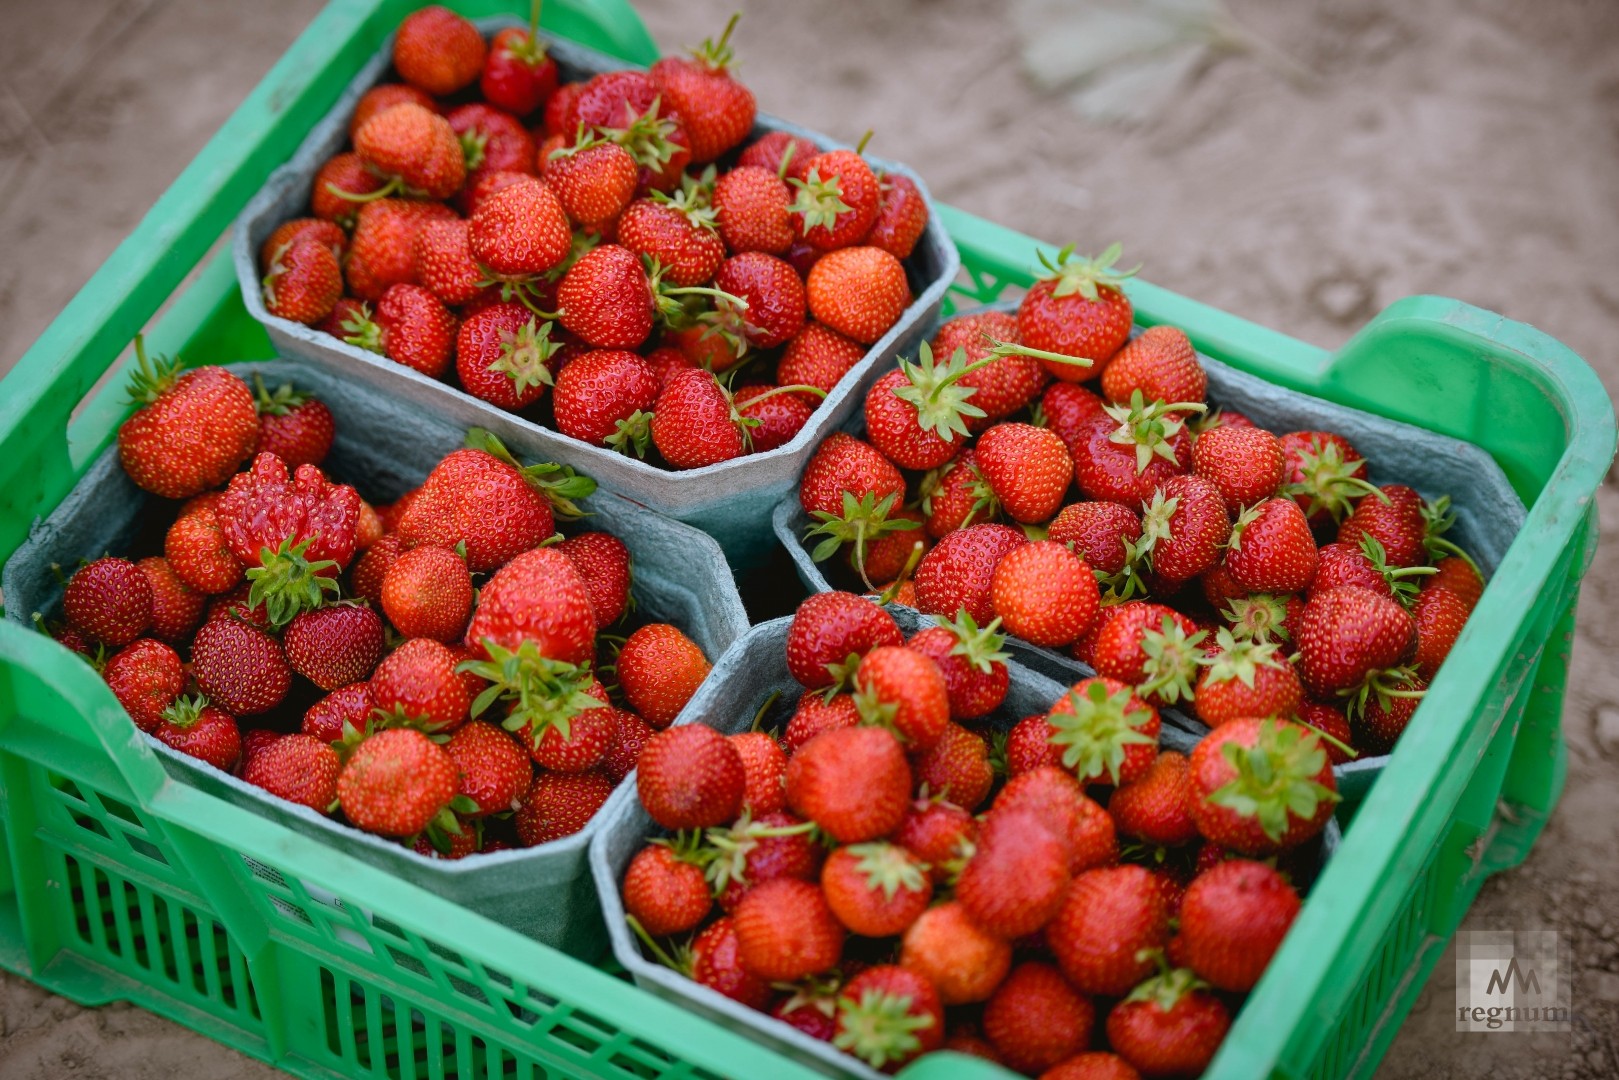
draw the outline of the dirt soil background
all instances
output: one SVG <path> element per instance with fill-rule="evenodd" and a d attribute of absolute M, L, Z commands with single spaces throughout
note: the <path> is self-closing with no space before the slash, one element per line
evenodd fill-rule
<path fill-rule="evenodd" d="M 1443 0 L 1417 5 L 1385 0 L 1340 0 L 1330 5 L 1233 0 L 1237 19 L 1316 73 L 1310 86 L 1294 86 L 1248 56 L 1229 58 L 1200 70 L 1152 121 L 1127 129 L 1083 122 L 1060 97 L 1038 93 L 1024 75 L 1013 8 L 968 0 L 810 3 L 798 0 L 649 0 L 640 6 L 658 43 L 671 51 L 717 30 L 734 6 L 746 10 L 735 44 L 762 108 L 851 141 L 873 126 L 875 151 L 916 166 L 939 198 L 1034 234 L 1094 251 L 1119 238 L 1150 280 L 1326 347 L 1336 347 L 1385 304 L 1410 293 L 1445 293 L 1534 324 L 1571 345 L 1619 390 L 1619 75 L 1619 6 L 1599 0 Z M 258 3 L 193 0 L 5 0 L 0 67 L 0 373 L 11 366 L 314 15 L 315 0 Z M 1573 944 L 1575 1031 L 1570 1035 L 1466 1035 L 1453 1032 L 1453 958 L 1445 956 L 1378 1075 L 1400 1079 L 1619 1077 L 1619 664 L 1619 545 L 1601 548 L 1586 582 L 1565 719 L 1570 755 L 1568 792 L 1528 863 L 1489 882 L 1466 921 L 1467 929 L 1556 928 Z M 240 1078 L 270 1076 L 272 1070 L 126 1004 L 87 1011 L 7 974 L 0 978 L 0 1077 Z M 1604 531 L 1619 530 L 1619 491 L 1612 473 L 1598 496 Z"/>

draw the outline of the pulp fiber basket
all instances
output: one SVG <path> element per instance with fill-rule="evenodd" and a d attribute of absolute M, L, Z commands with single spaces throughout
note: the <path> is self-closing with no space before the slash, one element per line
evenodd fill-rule
<path fill-rule="evenodd" d="M 130 723 L 108 690 L 62 647 L 6 619 L 0 626 L 0 964 L 82 1004 L 130 1000 L 302 1077 L 404 1077 L 809 1078 L 814 1070 L 593 967 L 465 910 L 395 875 L 337 855 L 327 845 L 169 777 L 154 756 L 130 753 Z M 1209 1073 L 1220 1078 L 1369 1076 L 1485 877 L 1522 861 L 1560 793 L 1566 763 L 1559 725 L 1577 589 L 1596 542 L 1593 494 L 1614 453 L 1614 419 L 1599 381 L 1571 351 L 1536 330 L 1452 301 L 1417 297 L 1393 305 L 1333 354 L 1138 281 L 1127 286 L 1141 322 L 1182 326 L 1203 353 L 1271 382 L 1473 442 L 1497 460 L 1530 511 L 1428 701 L 1448 721 L 1411 734 L 1355 817 L 1341 847 Z M 116 385 L 87 397 L 125 348 L 382 45 L 415 0 L 339 0 L 324 11 L 0 386 L 0 557 L 8 557 L 88 472 L 127 413 Z M 151 329 L 150 347 L 198 362 L 271 358 L 271 341 L 244 307 L 230 261 L 212 259 Z M 1026 286 L 1038 245 L 1030 239 L 941 205 L 967 274 L 946 303 L 978 307 Z M 549 31 L 644 64 L 656 50 L 624 0 L 549 0 L 542 16 Z M 904 1070 L 907 1080 L 1005 1076 L 982 1061 L 939 1054 Z M 451 0 L 473 17 L 522 14 L 518 0 Z"/>
<path fill-rule="evenodd" d="M 549 412 L 549 397 L 520 415 L 486 403 L 461 389 L 304 325 L 268 314 L 263 305 L 257 254 L 266 237 L 283 221 L 308 213 L 310 183 L 321 164 L 348 145 L 348 122 L 359 96 L 390 74 L 391 48 L 384 47 L 366 63 L 331 110 L 312 129 L 288 164 L 274 172 L 237 221 L 232 254 L 246 307 L 265 326 L 273 343 L 285 354 L 333 365 L 387 392 L 422 401 L 465 426 L 480 425 L 493 431 L 516 450 L 577 467 L 608 489 L 709 532 L 719 540 L 734 564 L 755 565 L 772 549 L 770 514 L 777 500 L 794 485 L 815 446 L 861 404 L 866 389 L 895 354 L 913 351 L 940 308 L 946 289 L 959 271 L 958 256 L 935 212 L 906 265 L 914 300 L 896 323 L 836 385 L 793 440 L 776 449 L 692 470 L 671 470 L 566 436 L 533 418 L 536 412 Z M 586 79 L 598 72 L 624 68 L 624 61 L 569 41 L 554 41 L 550 50 L 565 80 Z M 774 130 L 790 131 L 828 149 L 843 145 L 828 136 L 761 114 L 748 142 Z M 911 178 L 928 199 L 923 179 L 902 165 L 868 156 L 872 166 Z M 482 21 L 485 34 L 517 22 L 509 17 Z"/>
<path fill-rule="evenodd" d="M 537 847 L 508 850 L 457 861 L 435 860 L 274 796 L 148 737 L 140 740 L 176 779 L 320 839 L 345 856 L 387 869 L 506 926 L 576 955 L 594 957 L 604 950 L 606 941 L 584 857 L 596 820 L 579 833 Z M 580 502 L 590 516 L 566 530 L 601 529 L 618 536 L 631 549 L 636 620 L 672 622 L 683 629 L 713 661 L 749 627 L 747 617 L 721 550 L 709 536 L 609 493 L 599 492 Z M 368 498 L 388 502 L 417 485 L 445 454 L 460 447 L 464 432 L 441 417 L 346 378 L 331 369 L 295 360 L 232 367 L 245 380 L 258 372 L 271 387 L 285 381 L 314 394 L 333 411 L 338 436 L 324 467 L 337 479 L 355 485 Z M 5 564 L 3 579 L 7 619 L 25 627 L 33 611 L 59 615 L 61 590 L 53 569 L 107 552 L 128 553 L 145 525 L 147 546 L 154 544 L 148 514 L 166 522 L 173 508 L 137 489 L 119 465 L 116 448 L 109 447 L 72 492 Z"/>
<path fill-rule="evenodd" d="M 829 1076 L 853 1076 L 865 1080 L 881 1080 L 882 1073 L 769 1015 L 747 1007 L 648 958 L 626 922 L 620 887 L 630 861 L 650 839 L 668 834 L 649 818 L 632 783 L 625 783 L 601 811 L 602 826 L 590 844 L 589 860 L 615 957 L 642 988 L 734 1030 L 747 1031 L 760 1042 Z M 787 669 L 786 642 L 792 618 L 786 617 L 757 625 L 726 654 L 675 722 L 702 723 L 728 734 L 748 730 L 757 711 L 776 694 L 762 726 L 784 728 L 804 691 Z M 981 724 L 1004 732 L 1026 715 L 1044 713 L 1065 694 L 1068 686 L 1014 662 L 1008 663 L 1009 687 L 1005 702 Z M 1341 837 L 1335 817 L 1313 844 L 1311 874 L 1294 880 L 1301 889 L 1308 889 L 1318 870 L 1328 862 Z M 1201 736 L 1166 725 L 1159 744 L 1189 755 Z M 889 608 L 907 637 L 933 622 L 913 609 L 897 605 Z"/>
<path fill-rule="evenodd" d="M 1456 514 L 1456 524 L 1449 536 L 1474 557 L 1487 577 L 1492 576 L 1525 521 L 1526 508 L 1499 465 L 1479 446 L 1411 424 L 1325 400 L 1271 382 L 1205 355 L 1198 357 L 1208 373 L 1210 405 L 1233 409 L 1273 432 L 1326 429 L 1344 435 L 1368 461 L 1368 474 L 1374 483 L 1406 483 L 1428 498 L 1449 495 Z M 773 512 L 773 526 L 804 586 L 813 592 L 834 588 L 805 538 L 810 520 L 795 492 L 787 494 Z M 1007 648 L 1023 665 L 1061 681 L 1093 676 L 1094 670 L 1061 650 L 1039 647 L 1008 635 Z M 1355 805 L 1388 762 L 1388 754 L 1358 758 L 1335 769 L 1346 800 Z M 1171 707 L 1163 710 L 1165 721 L 1201 734 L 1209 729 L 1202 722 Z M 866 435 L 862 409 L 843 428 L 862 438 Z M 1433 723 L 1433 710 L 1424 706 L 1418 713 L 1417 723 Z M 990 309 L 1013 310 L 1016 303 L 997 302 Z"/>

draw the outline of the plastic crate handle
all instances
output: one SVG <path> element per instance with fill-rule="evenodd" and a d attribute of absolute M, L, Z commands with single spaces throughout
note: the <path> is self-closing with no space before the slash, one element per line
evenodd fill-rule
<path fill-rule="evenodd" d="M 373 54 L 406 13 L 421 5 L 415 0 L 335 0 L 324 9 L 0 384 L 0 559 L 17 548 L 37 514 L 65 496 L 110 433 L 94 432 L 94 445 L 71 444 L 67 425 L 75 409 L 223 232 L 274 168 L 286 161 L 307 132 L 302 117 L 323 114 L 336 100 L 352 75 Z M 557 35 L 582 40 L 631 62 L 646 63 L 658 57 L 656 46 L 627 0 L 551 0 L 544 5 L 543 26 Z M 471 17 L 527 14 L 525 0 L 451 0 L 451 5 Z"/>

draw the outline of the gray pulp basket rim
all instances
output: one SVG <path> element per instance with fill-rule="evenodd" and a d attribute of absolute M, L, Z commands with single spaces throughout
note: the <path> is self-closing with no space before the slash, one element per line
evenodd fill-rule
<path fill-rule="evenodd" d="M 640 986 L 731 1028 L 741 1030 L 765 1045 L 829 1076 L 879 1080 L 886 1075 L 763 1012 L 746 1007 L 643 956 L 637 939 L 627 928 L 618 884 L 624 868 L 641 840 L 664 831 L 646 817 L 635 788 L 626 783 L 598 813 L 604 822 L 590 844 L 589 862 L 614 955 Z M 783 644 L 790 616 L 755 625 L 718 660 L 711 676 L 675 723 L 709 722 L 703 715 L 738 684 L 758 676 L 763 665 L 755 658 L 759 650 L 773 649 L 776 663 L 785 666 Z M 1007 702 L 993 715 L 1007 721 L 1031 702 L 1054 701 L 1065 689 L 1061 683 L 1013 661 L 1008 666 L 1011 677 Z M 1165 726 L 1160 745 L 1188 753 L 1202 736 Z M 1343 836 L 1335 816 L 1329 820 L 1320 837 L 1321 865 L 1332 856 Z M 890 609 L 907 636 L 929 623 L 927 617 L 906 607 Z M 751 710 L 725 718 L 742 731 L 751 720 Z M 752 688 L 754 699 L 778 682 L 769 681 Z M 784 671 L 781 686 L 798 687 Z M 708 724 L 726 731 L 721 723 Z"/>
<path fill-rule="evenodd" d="M 301 355 L 316 361 L 365 364 L 452 398 L 460 407 L 482 411 L 521 430 L 534 443 L 567 455 L 571 464 L 600 470 L 603 486 L 616 489 L 618 472 L 628 479 L 672 485 L 679 491 L 710 494 L 724 483 L 740 484 L 763 464 L 807 455 L 823 436 L 842 422 L 857 399 L 856 390 L 870 371 L 936 313 L 960 268 L 959 256 L 938 218 L 936 206 L 923 179 L 905 165 L 868 154 L 865 158 L 876 167 L 902 175 L 916 183 L 929 210 L 929 222 L 912 258 L 922 252 L 939 266 L 900 318 L 845 375 L 794 439 L 775 449 L 691 470 L 667 470 L 606 448 L 595 447 L 476 398 L 463 390 L 296 323 L 270 315 L 263 306 L 252 234 L 291 193 L 304 191 L 338 130 L 346 131 L 347 119 L 362 92 L 378 82 L 388 70 L 390 51 L 386 44 L 359 73 L 327 116 L 314 128 L 289 162 L 277 168 L 240 215 L 233 229 L 232 255 L 244 301 L 254 319 L 295 344 Z M 542 33 L 559 64 L 592 73 L 638 67 L 590 48 Z M 851 148 L 847 143 L 760 112 L 751 137 L 777 129 L 805 137 L 826 149 Z M 486 32 L 504 26 L 523 25 L 519 20 L 503 17 L 475 21 Z M 668 513 L 673 505 L 651 496 L 646 504 Z"/>

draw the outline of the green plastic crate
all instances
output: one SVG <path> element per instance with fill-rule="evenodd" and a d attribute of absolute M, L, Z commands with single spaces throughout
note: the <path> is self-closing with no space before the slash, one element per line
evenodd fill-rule
<path fill-rule="evenodd" d="M 388 874 L 335 859 L 321 844 L 172 781 L 137 740 L 111 693 L 60 646 L 7 622 L 0 626 L 0 964 L 82 1004 L 131 1000 L 295 1074 L 310 1077 L 810 1077 L 808 1069 L 636 989 L 617 973 L 590 967 L 487 922 Z M 1333 354 L 1138 281 L 1128 287 L 1141 322 L 1181 325 L 1205 353 L 1281 384 L 1472 441 L 1492 453 L 1529 507 L 1528 524 L 1507 554 L 1423 709 L 1430 722 L 1410 732 L 1359 811 L 1291 937 L 1241 1014 L 1209 1075 L 1229 1079 L 1368 1076 L 1486 876 L 1523 860 L 1561 791 L 1566 763 L 1559 725 L 1578 586 L 1597 541 L 1593 494 L 1615 451 L 1614 414 L 1597 378 L 1570 350 L 1532 328 L 1454 301 L 1421 297 L 1395 303 Z M 393 28 L 416 0 L 338 0 L 315 22 L 0 386 L 0 559 L 10 554 L 107 445 L 125 412 L 116 385 L 81 401 Z M 152 347 L 201 362 L 269 358 L 269 340 L 244 312 L 228 261 L 213 259 L 152 330 Z M 1034 241 L 947 207 L 941 213 L 964 258 L 961 306 L 992 301 L 1027 283 Z M 656 48 L 624 0 L 550 0 L 547 28 L 634 61 L 652 60 Z M 937 1054 L 905 1070 L 908 1080 L 1007 1075 L 972 1059 Z M 516 10 L 522 0 L 455 0 L 472 17 Z"/>

